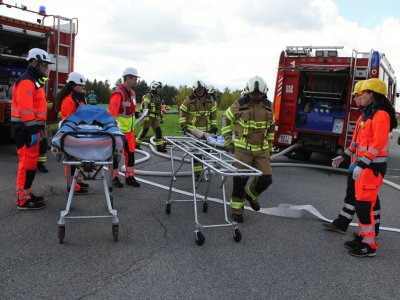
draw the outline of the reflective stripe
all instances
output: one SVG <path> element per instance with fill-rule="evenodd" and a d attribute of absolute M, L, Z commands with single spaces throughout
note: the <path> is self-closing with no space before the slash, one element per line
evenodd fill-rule
<path fill-rule="evenodd" d="M 25 122 L 25 126 L 28 126 L 26 127 L 37 125 L 37 121 L 36 120 L 32 120 L 32 121 Z"/>
<path fill-rule="evenodd" d="M 247 188 L 246 192 L 254 202 L 257 202 L 258 200 L 258 196 L 254 195 L 251 191 L 250 188 Z"/>
<path fill-rule="evenodd" d="M 232 209 L 240 209 L 244 207 L 244 200 L 243 202 L 239 202 L 233 201 L 231 198 L 230 203 L 230 205 Z"/>
<path fill-rule="evenodd" d="M 375 212 L 374 210 L 374 215 L 377 216 L 375 215 L 380 215 L 380 210 L 376 210 Z"/>
<path fill-rule="evenodd" d="M 354 143 L 353 141 L 350 145 L 350 147 L 355 148 L 357 148 L 358 144 L 358 143 L 354 141 Z"/>
<path fill-rule="evenodd" d="M 375 242 L 375 238 L 371 237 L 364 237 L 362 241 L 363 243 L 368 244 L 374 244 Z"/>
<path fill-rule="evenodd" d="M 375 231 L 375 227 L 372 225 L 362 225 L 360 226 L 361 232 L 367 233 L 371 233 Z"/>
<path fill-rule="evenodd" d="M 355 206 L 345 203 L 344 206 L 346 208 L 352 211 L 355 211 Z"/>
<path fill-rule="evenodd" d="M 350 220 L 352 220 L 353 216 L 354 215 L 348 214 L 350 213 L 345 212 L 342 210 L 339 214 L 344 217 Z"/>
<path fill-rule="evenodd" d="M 375 155 L 376 157 L 379 153 L 380 152 L 376 149 L 371 147 L 368 147 L 368 151 Z"/>
<path fill-rule="evenodd" d="M 353 155 L 354 157 L 354 152 L 350 151 L 349 149 L 345 149 L 344 153 L 347 154 L 347 155 L 352 157 Z"/>
<path fill-rule="evenodd" d="M 369 149 L 368 148 L 367 146 L 359 146 L 356 148 L 358 151 L 365 152 Z"/>
<path fill-rule="evenodd" d="M 11 117 L 11 121 L 14 122 L 23 122 L 22 118 L 18 117 Z"/>

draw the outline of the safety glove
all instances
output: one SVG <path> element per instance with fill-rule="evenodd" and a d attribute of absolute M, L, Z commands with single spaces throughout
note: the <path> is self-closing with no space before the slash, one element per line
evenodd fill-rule
<path fill-rule="evenodd" d="M 354 170 L 353 172 L 353 176 L 352 176 L 355 181 L 359 179 L 361 175 L 361 174 L 364 169 L 357 165 Z"/>
<path fill-rule="evenodd" d="M 38 144 L 39 134 L 38 132 L 36 133 L 32 135 L 31 134 L 31 139 L 29 147 L 30 146 L 36 146 Z"/>
<path fill-rule="evenodd" d="M 218 129 L 218 128 L 214 126 L 210 128 L 209 133 L 210 133 L 214 135 L 217 133 Z"/>
<path fill-rule="evenodd" d="M 181 129 L 182 133 L 185 134 L 186 134 L 188 130 L 187 127 L 188 126 L 182 126 Z"/>
<path fill-rule="evenodd" d="M 231 137 L 225 137 L 225 148 L 227 152 L 229 152 L 233 153 L 234 151 L 234 145 L 233 141 Z"/>
<path fill-rule="evenodd" d="M 342 156 L 338 156 L 332 159 L 332 167 L 336 168 L 340 167 L 338 166 L 346 159 Z"/>

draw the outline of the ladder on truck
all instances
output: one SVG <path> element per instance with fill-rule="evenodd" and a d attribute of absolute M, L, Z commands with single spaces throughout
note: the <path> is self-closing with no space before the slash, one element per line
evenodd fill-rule
<path fill-rule="evenodd" d="M 345 141 L 344 146 L 347 147 L 352 138 L 357 121 L 351 120 L 351 113 L 360 109 L 353 103 L 354 96 L 352 93 L 357 82 L 368 79 L 369 77 L 369 71 L 371 66 L 372 50 L 369 52 L 359 52 L 353 48 L 352 52 L 352 56 L 350 70 L 352 76 L 350 100 L 349 112 L 347 116 L 347 123 Z M 359 59 L 364 58 L 368 58 L 368 62 L 367 66 L 361 66 L 359 63 Z"/>
<path fill-rule="evenodd" d="M 53 17 L 53 29 L 57 34 L 55 42 L 55 51 L 54 55 L 55 59 L 55 81 L 54 86 L 56 87 L 53 92 L 54 92 L 54 100 L 56 97 L 56 95 L 59 89 L 63 87 L 65 84 L 64 82 L 60 83 L 59 76 L 59 72 L 70 74 L 71 70 L 71 66 L 73 41 L 74 41 L 73 36 L 77 34 L 78 27 L 77 18 L 67 18 L 57 15 L 48 15 L 45 17 Z M 61 63 L 60 59 L 60 55 L 61 49 L 66 49 L 67 55 L 67 59 L 66 63 Z M 67 41 L 63 43 L 61 41 L 61 32 L 62 30 L 69 32 L 69 37 Z M 65 21 L 65 24 L 61 24 L 61 21 Z M 59 69 L 63 66 L 62 70 Z M 75 29 L 77 30 L 75 34 Z M 76 23 L 76 29 L 75 27 Z"/>

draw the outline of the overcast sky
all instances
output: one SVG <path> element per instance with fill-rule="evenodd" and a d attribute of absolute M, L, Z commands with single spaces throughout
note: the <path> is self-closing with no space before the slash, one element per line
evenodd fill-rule
<path fill-rule="evenodd" d="M 341 54 L 349 54 L 354 49 L 361 51 L 377 50 L 385 53 L 400 79 L 400 5 L 398 1 L 386 0 L 375 1 L 365 0 L 280 0 L 171 0 L 167 1 L 145 0 L 100 0 L 92 1 L 84 0 L 54 1 L 48 0 L 22 0 L 17 3 L 26 5 L 30 10 L 37 10 L 41 4 L 47 7 L 46 13 L 79 18 L 79 32 L 76 39 L 75 69 L 89 79 L 109 80 L 113 83 L 120 77 L 123 69 L 128 66 L 136 67 L 141 77 L 148 82 L 157 80 L 177 86 L 185 84 L 190 86 L 197 78 L 220 88 L 242 89 L 249 78 L 255 75 L 263 76 L 270 88 L 269 97 L 273 97 L 279 53 L 289 45 L 344 46 Z M 17 1 L 3 0 L 13 4 Z"/>

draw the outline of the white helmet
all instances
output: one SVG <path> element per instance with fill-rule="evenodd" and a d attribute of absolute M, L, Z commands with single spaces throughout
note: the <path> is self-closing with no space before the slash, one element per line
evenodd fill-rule
<path fill-rule="evenodd" d="M 132 67 L 126 67 L 128 68 L 124 69 L 122 76 L 123 77 L 127 75 L 131 75 L 139 78 L 138 73 L 136 68 Z"/>
<path fill-rule="evenodd" d="M 208 84 L 207 89 L 208 94 L 212 94 L 216 92 L 214 86 L 213 85 L 209 85 Z"/>
<path fill-rule="evenodd" d="M 266 83 L 263 78 L 262 78 L 258 76 L 253 76 L 255 77 L 250 78 L 246 85 L 245 90 L 246 93 L 251 93 L 255 91 L 262 92 L 260 93 L 266 94 L 266 93 L 268 90 L 268 88 Z"/>
<path fill-rule="evenodd" d="M 26 59 L 28 61 L 32 60 L 30 59 L 35 59 L 39 61 L 40 62 L 44 62 L 50 64 L 54 64 L 51 61 L 47 52 L 41 49 L 37 48 L 33 48 L 29 50 L 28 55 Z"/>
<path fill-rule="evenodd" d="M 162 88 L 162 83 L 158 81 L 152 81 L 150 85 L 150 87 L 151 91 L 155 91 L 158 87 Z"/>
<path fill-rule="evenodd" d="M 194 91 L 199 88 L 202 88 L 207 89 L 207 87 L 205 83 L 202 81 L 198 80 L 194 82 L 192 86 L 192 90 Z"/>
<path fill-rule="evenodd" d="M 73 82 L 78 85 L 84 85 L 86 81 L 84 76 L 81 74 L 77 72 L 70 72 L 66 81 L 67 83 L 72 82 Z"/>
<path fill-rule="evenodd" d="M 243 89 L 240 94 L 242 98 L 246 93 L 246 90 L 244 89 Z"/>

